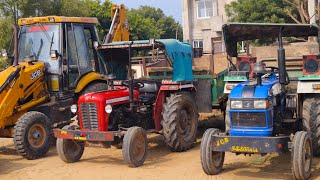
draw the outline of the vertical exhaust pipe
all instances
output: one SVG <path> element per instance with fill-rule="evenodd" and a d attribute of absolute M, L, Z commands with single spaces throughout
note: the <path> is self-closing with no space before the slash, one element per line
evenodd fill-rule
<path fill-rule="evenodd" d="M 130 110 L 133 110 L 134 106 L 133 87 L 134 89 L 133 84 L 133 77 L 132 70 L 131 55 L 131 49 L 133 42 L 132 40 L 129 45 L 129 66 L 128 70 L 129 76 L 129 96 Z"/>
<path fill-rule="evenodd" d="M 281 85 L 282 91 L 285 86 L 287 82 L 285 62 L 285 49 L 283 48 L 282 33 L 283 28 L 281 27 L 279 34 L 278 41 L 279 41 L 278 56 L 278 60 L 279 76 L 279 81 Z"/>
<path fill-rule="evenodd" d="M 280 108 L 281 116 L 283 117 L 285 116 L 286 104 L 286 91 L 285 87 L 288 82 L 287 77 L 287 75 L 285 63 L 285 50 L 283 47 L 282 35 L 283 27 L 281 27 L 279 33 L 278 41 L 279 41 L 278 55 L 278 59 L 279 77 L 279 82 L 281 86 L 280 104 L 281 104 Z"/>

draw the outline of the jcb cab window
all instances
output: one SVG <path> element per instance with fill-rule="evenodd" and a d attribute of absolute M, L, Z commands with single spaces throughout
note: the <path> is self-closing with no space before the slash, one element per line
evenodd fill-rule
<path fill-rule="evenodd" d="M 50 73 L 59 73 L 59 61 L 51 61 L 50 52 L 50 46 L 52 50 L 59 50 L 59 25 L 51 24 L 50 25 L 46 24 L 36 24 L 34 25 L 26 26 L 22 26 L 20 30 L 19 43 L 19 62 L 23 62 L 26 56 L 33 56 L 37 60 L 46 63 L 46 67 Z"/>
<path fill-rule="evenodd" d="M 67 31 L 68 43 L 67 47 L 69 67 L 69 84 L 72 88 L 74 86 L 74 82 L 83 74 L 88 73 L 86 72 L 92 71 L 92 65 L 89 51 L 88 47 L 88 43 L 84 32 L 84 27 L 81 25 L 75 25 L 71 25 L 67 27 Z"/>

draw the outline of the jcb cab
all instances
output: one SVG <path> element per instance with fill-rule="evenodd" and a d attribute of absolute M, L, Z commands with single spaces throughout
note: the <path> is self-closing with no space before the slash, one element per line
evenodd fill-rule
<path fill-rule="evenodd" d="M 95 26 L 97 22 L 97 18 L 62 17 L 52 16 L 47 17 L 25 18 L 20 19 L 18 23 L 20 27 L 18 33 L 15 29 L 15 49 L 13 65 L 0 73 L 0 137 L 14 137 L 14 141 L 17 151 L 24 157 L 28 159 L 33 159 L 41 157 L 48 151 L 50 142 L 52 138 L 52 127 L 60 127 L 65 124 L 69 123 L 72 116 L 70 112 L 70 106 L 77 100 L 80 95 L 88 92 L 106 89 L 106 79 L 104 76 L 106 69 L 101 57 L 94 48 L 94 44 L 98 44 L 98 37 Z"/>

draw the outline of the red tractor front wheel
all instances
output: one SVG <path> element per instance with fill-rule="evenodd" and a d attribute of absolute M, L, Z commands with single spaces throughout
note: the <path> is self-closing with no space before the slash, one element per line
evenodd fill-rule
<path fill-rule="evenodd" d="M 58 138 L 56 144 L 57 152 L 61 160 L 62 160 L 67 163 L 71 163 L 79 161 L 82 156 L 83 155 L 85 142 L 83 141 L 78 141 L 70 139 L 66 139 Z M 76 126 L 68 125 L 62 128 L 64 130 L 75 130 L 76 128 Z"/>
<path fill-rule="evenodd" d="M 143 165 L 147 155 L 147 150 L 148 146 L 147 137 L 146 133 L 144 129 L 140 127 L 132 127 L 130 128 L 129 128 L 125 135 L 123 140 L 123 144 L 122 148 L 124 161 L 133 167 L 137 167 Z"/>

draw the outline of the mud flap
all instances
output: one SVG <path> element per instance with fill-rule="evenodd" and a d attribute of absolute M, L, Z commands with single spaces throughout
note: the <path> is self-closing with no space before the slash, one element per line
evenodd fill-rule
<path fill-rule="evenodd" d="M 198 112 L 207 113 L 212 112 L 212 91 L 211 93 L 212 87 L 212 80 L 210 79 L 197 79 L 196 90 L 197 88 L 196 95 L 196 104 L 198 108 Z"/>

